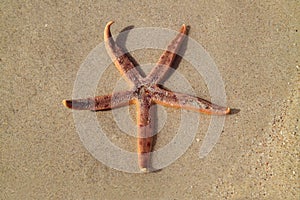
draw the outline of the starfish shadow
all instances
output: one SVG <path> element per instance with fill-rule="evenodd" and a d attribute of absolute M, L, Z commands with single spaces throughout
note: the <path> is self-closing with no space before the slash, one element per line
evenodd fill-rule
<path fill-rule="evenodd" d="M 229 115 L 233 115 L 239 113 L 241 110 L 240 109 L 232 108 L 231 109 Z"/>

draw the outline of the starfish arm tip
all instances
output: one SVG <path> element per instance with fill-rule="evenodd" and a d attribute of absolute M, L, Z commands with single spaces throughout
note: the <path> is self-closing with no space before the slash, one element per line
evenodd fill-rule
<path fill-rule="evenodd" d="M 226 112 L 226 114 L 230 114 L 231 110 L 229 107 L 227 107 Z"/>
<path fill-rule="evenodd" d="M 209 114 L 224 115 L 232 114 L 231 113 L 231 109 L 228 107 L 224 107 L 226 108 L 221 108 L 220 110 L 218 109 L 214 112 L 209 113 L 211 112 L 207 113 Z"/>
<path fill-rule="evenodd" d="M 108 22 L 106 26 L 109 26 L 113 24 L 115 22 L 112 20 Z"/>
<path fill-rule="evenodd" d="M 104 40 L 107 41 L 111 36 L 110 27 L 114 22 L 115 21 L 109 21 L 106 25 L 104 31 Z"/>
<path fill-rule="evenodd" d="M 226 111 L 226 113 L 228 113 L 229 114 L 231 110 L 229 107 L 228 107 Z"/>
<path fill-rule="evenodd" d="M 139 170 L 143 173 L 146 173 L 150 171 L 146 168 L 142 168 Z"/>
<path fill-rule="evenodd" d="M 69 108 L 73 107 L 71 106 L 72 104 L 70 100 L 69 100 L 63 100 L 62 103 L 65 107 Z"/>
<path fill-rule="evenodd" d="M 180 31 L 180 32 L 185 34 L 186 32 L 186 25 L 184 24 L 182 24 Z"/>

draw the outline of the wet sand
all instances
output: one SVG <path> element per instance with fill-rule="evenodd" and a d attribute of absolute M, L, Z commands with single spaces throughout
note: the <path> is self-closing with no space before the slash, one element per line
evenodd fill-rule
<path fill-rule="evenodd" d="M 238 3 L 234 1 L 224 3 L 189 1 L 185 3 L 169 1 L 159 2 L 120 1 L 95 3 L 73 2 L 43 2 L 19 3 L 12 1 L 5 1 L 1 4 L 1 74 L 0 79 L 1 117 L 0 121 L 1 139 L 1 199 L 296 199 L 299 194 L 299 85 L 299 13 L 296 8 L 300 6 L 296 1 Z M 91 50 L 103 40 L 103 30 L 106 23 L 111 20 L 116 21 L 111 30 L 115 35 L 127 26 L 142 27 L 158 27 L 176 30 L 184 23 L 190 26 L 189 36 L 201 44 L 214 60 L 224 81 L 228 106 L 241 110 L 239 113 L 227 116 L 221 137 L 210 154 L 203 159 L 199 159 L 199 150 L 210 120 L 209 116 L 200 115 L 201 124 L 196 134 L 196 138 L 183 156 L 167 167 L 156 173 L 140 174 L 127 173 L 110 168 L 97 160 L 87 151 L 77 134 L 71 110 L 64 108 L 61 101 L 72 96 L 73 87 L 79 67 Z M 131 151 L 135 150 L 135 141 L 126 143 L 121 130 L 117 126 L 110 111 L 96 113 L 99 121 L 105 125 L 104 129 L 110 139 L 120 147 Z M 156 148 L 160 148 L 174 137 L 181 111 L 166 108 L 168 117 L 164 127 L 158 135 Z M 200 75 L 195 73 L 190 63 L 182 61 L 177 70 L 187 78 L 198 95 L 209 99 L 208 91 Z M 112 64 L 105 72 L 97 89 L 100 95 L 110 93 L 120 76 Z M 162 51 L 151 51 L 146 53 L 142 50 L 131 54 L 140 63 L 155 62 Z M 101 84 L 107 81 L 112 83 L 105 87 Z"/>

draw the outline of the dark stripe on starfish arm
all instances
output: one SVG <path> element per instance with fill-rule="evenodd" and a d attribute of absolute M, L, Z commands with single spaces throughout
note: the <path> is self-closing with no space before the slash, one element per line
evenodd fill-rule
<path fill-rule="evenodd" d="M 137 144 L 138 160 L 139 166 L 142 172 L 147 172 L 150 168 L 150 153 L 152 149 L 153 133 L 153 124 L 152 115 L 150 111 L 151 104 L 151 100 L 148 96 L 144 95 L 140 97 L 142 98 L 137 99 L 135 103 L 137 106 L 137 122 L 138 126 L 137 133 L 138 131 L 137 140 Z"/>
<path fill-rule="evenodd" d="M 149 74 L 146 79 L 150 81 L 148 82 L 155 83 L 159 83 L 164 77 L 170 68 L 172 63 L 174 60 L 183 41 L 185 37 L 186 31 L 187 33 L 186 25 L 183 24 L 181 28 L 179 33 L 177 35 L 171 42 L 168 46 L 166 51 L 164 51 L 164 52 L 159 59 L 159 60 L 156 65 Z"/>
<path fill-rule="evenodd" d="M 201 98 L 186 94 L 185 94 L 174 92 L 164 89 L 157 87 L 157 88 L 153 93 L 153 98 L 152 98 L 155 103 L 170 107 L 181 108 L 189 110 L 196 111 L 207 114 L 223 115 L 231 113 L 230 112 L 230 108 L 217 105 L 210 102 Z"/>
<path fill-rule="evenodd" d="M 143 78 L 141 76 L 133 64 L 128 57 L 122 50 L 115 42 L 112 37 L 110 29 L 110 26 L 115 22 L 112 21 L 108 22 L 105 28 L 104 33 L 105 46 L 107 51 L 115 65 L 122 75 L 124 75 L 126 79 L 129 83 L 134 83 L 132 84 L 137 85 L 141 82 L 139 81 Z"/>
<path fill-rule="evenodd" d="M 78 110 L 90 110 L 94 111 L 107 110 L 115 108 L 124 106 L 129 104 L 133 102 L 134 97 L 134 93 L 131 91 L 126 91 L 122 92 L 117 92 L 112 95 L 108 95 L 98 96 L 94 98 L 81 99 L 69 100 L 63 100 L 63 104 L 68 108 Z"/>

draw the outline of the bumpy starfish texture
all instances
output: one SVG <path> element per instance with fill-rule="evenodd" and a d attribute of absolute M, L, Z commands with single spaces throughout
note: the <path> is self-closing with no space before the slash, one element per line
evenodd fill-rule
<path fill-rule="evenodd" d="M 171 66 L 183 41 L 187 30 L 185 25 L 182 26 L 178 34 L 171 42 L 161 56 L 158 62 L 148 76 L 144 77 L 140 74 L 134 65 L 122 50 L 114 41 L 111 35 L 110 27 L 114 22 L 112 21 L 107 23 L 104 32 L 104 38 L 107 51 L 115 65 L 124 78 L 132 86 L 129 90 L 92 98 L 71 100 L 64 100 L 63 104 L 68 108 L 79 110 L 87 110 L 98 111 L 107 110 L 131 104 L 135 104 L 137 108 L 137 122 L 138 126 L 137 145 L 138 161 L 139 167 L 142 172 L 146 172 L 151 169 L 150 158 L 150 154 L 152 150 L 153 134 L 153 116 L 151 115 L 150 108 L 154 103 L 166 106 L 191 110 L 208 114 L 224 115 L 230 113 L 230 108 L 217 105 L 200 98 L 186 94 L 174 92 L 166 89 L 159 85 L 159 82 L 165 77 Z"/>

